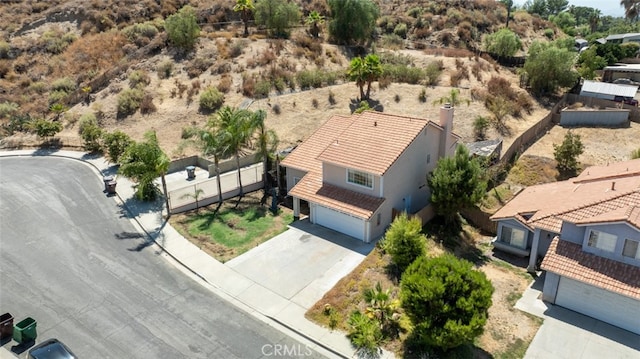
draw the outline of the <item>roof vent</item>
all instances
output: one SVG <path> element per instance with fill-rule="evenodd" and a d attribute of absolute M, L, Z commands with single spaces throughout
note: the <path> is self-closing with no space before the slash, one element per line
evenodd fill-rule
<path fill-rule="evenodd" d="M 443 107 L 447 109 L 451 108 L 452 107 L 450 103 L 445 103 Z"/>
<path fill-rule="evenodd" d="M 374 121 L 374 127 L 377 127 L 377 121 Z"/>

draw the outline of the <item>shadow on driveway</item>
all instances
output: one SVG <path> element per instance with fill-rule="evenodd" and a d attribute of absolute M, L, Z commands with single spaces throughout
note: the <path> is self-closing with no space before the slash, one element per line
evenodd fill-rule
<path fill-rule="evenodd" d="M 327 228 L 319 225 L 312 224 L 307 217 L 306 219 L 295 221 L 289 225 L 291 227 L 307 233 L 300 239 L 304 240 L 305 235 L 309 237 L 314 236 L 318 237 L 365 256 L 369 254 L 374 247 L 377 241 L 370 243 L 366 243 L 362 241 Z"/>

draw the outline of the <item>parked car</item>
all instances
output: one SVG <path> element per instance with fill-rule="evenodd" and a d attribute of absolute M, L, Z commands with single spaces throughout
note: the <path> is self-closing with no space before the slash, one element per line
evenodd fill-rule
<path fill-rule="evenodd" d="M 614 84 L 629 85 L 639 85 L 640 83 L 637 82 L 627 78 L 618 78 L 613 81 Z"/>
<path fill-rule="evenodd" d="M 77 358 L 65 344 L 56 339 L 49 339 L 34 347 L 29 351 L 28 356 L 29 359 L 75 359 Z"/>
<path fill-rule="evenodd" d="M 629 105 L 636 106 L 636 107 L 638 106 L 638 102 L 636 99 L 628 97 L 616 96 L 614 97 L 614 101 L 618 102 L 622 102 Z"/>

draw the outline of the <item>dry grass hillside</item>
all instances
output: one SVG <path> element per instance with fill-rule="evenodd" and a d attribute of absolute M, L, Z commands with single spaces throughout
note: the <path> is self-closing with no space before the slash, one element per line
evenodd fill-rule
<path fill-rule="evenodd" d="M 0 27 L 0 120 L 5 144 L 34 144 L 39 141 L 34 135 L 8 127 L 11 116 L 53 119 L 60 118 L 64 125 L 60 138 L 78 139 L 78 120 L 84 114 L 93 113 L 106 131 L 121 129 L 138 140 L 146 130 L 156 130 L 162 146 L 174 158 L 195 151 L 180 146 L 182 128 L 204 123 L 209 115 L 198 108 L 198 97 L 210 86 L 224 92 L 224 105 L 269 109 L 267 124 L 279 134 L 282 148 L 294 145 L 305 138 L 333 113 L 351 113 L 358 89 L 343 78 L 353 53 L 351 49 L 312 39 L 303 28 L 294 31 L 289 40 L 271 40 L 253 27 L 251 37 L 242 38 L 238 15 L 223 0 L 122 1 L 60 1 L 9 1 L 0 5 L 4 20 Z M 463 98 L 476 100 L 457 108 L 456 131 L 467 140 L 473 140 L 472 120 L 479 115 L 492 117 L 485 105 L 487 83 L 495 76 L 513 84 L 513 97 L 519 93 L 526 110 L 513 110 L 514 116 L 496 128 L 507 140 L 545 112 L 525 92 L 516 88 L 517 76 L 486 58 L 476 57 L 465 48 L 480 48 L 482 35 L 501 27 L 507 12 L 493 1 L 460 2 L 380 0 L 381 18 L 377 21 L 380 38 L 375 47 L 392 64 L 425 70 L 430 64 L 439 68 L 441 75 L 431 81 L 420 77 L 408 80 L 384 79 L 374 86 L 373 100 L 378 101 L 377 110 L 437 120 L 437 108 L 432 102 L 449 94 L 452 86 L 459 88 Z M 161 20 L 186 4 L 195 7 L 202 31 L 195 50 L 185 56 L 170 47 L 160 24 Z M 525 45 L 535 39 L 549 23 L 519 12 L 510 27 L 522 36 Z M 144 84 L 140 109 L 130 113 L 117 113 L 118 101 L 133 85 Z M 303 14 L 315 10 L 329 14 L 324 0 L 301 0 Z M 61 116 L 51 108 L 60 103 L 67 107 Z M 489 129 L 488 137 L 498 135 L 494 129 Z"/>

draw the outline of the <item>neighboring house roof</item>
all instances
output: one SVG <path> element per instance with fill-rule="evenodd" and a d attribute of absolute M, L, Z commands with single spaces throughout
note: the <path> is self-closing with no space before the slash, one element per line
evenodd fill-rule
<path fill-rule="evenodd" d="M 497 220 L 512 218 L 519 221 L 530 229 L 539 228 L 560 233 L 562 222 L 566 221 L 579 224 L 620 221 L 624 221 L 638 228 L 640 225 L 635 207 L 640 205 L 640 159 L 617 163 L 607 166 L 596 166 L 585 169 L 581 175 L 575 178 L 564 181 L 533 186 L 526 188 L 493 215 L 490 219 Z M 532 214 L 526 218 L 521 215 Z"/>
<path fill-rule="evenodd" d="M 581 245 L 577 244 L 555 237 L 552 242 L 541 265 L 541 269 L 610 291 L 640 300 L 640 267 L 638 267 L 588 253 L 583 251 Z"/>
<path fill-rule="evenodd" d="M 588 42 L 587 40 L 583 39 L 575 39 L 575 42 L 579 44 L 587 44 Z"/>
<path fill-rule="evenodd" d="M 603 71 L 622 72 L 632 73 L 636 73 L 640 72 L 640 64 L 615 64 L 617 65 L 608 66 L 604 67 Z"/>
<path fill-rule="evenodd" d="M 382 204 L 385 199 L 371 196 L 326 183 L 323 184 L 321 173 L 310 172 L 303 177 L 290 191 L 291 195 L 310 202 L 317 203 L 323 206 L 367 220 L 371 218 L 373 214 Z"/>
<path fill-rule="evenodd" d="M 307 139 L 301 144 L 296 147 L 281 163 L 282 166 L 291 167 L 307 172 L 322 172 L 322 162 L 317 159 L 321 152 L 335 140 L 337 136 L 350 126 L 356 118 L 352 116 L 345 116 L 335 115 L 330 118 Z"/>
<path fill-rule="evenodd" d="M 349 127 L 337 136 L 334 141 L 330 143 L 318 157 L 320 161 L 334 164 L 342 167 L 351 168 L 382 176 L 421 132 L 430 124 L 442 132 L 443 128 L 425 119 L 387 114 L 371 111 L 366 111 L 361 114 L 351 116 L 356 118 Z"/>
<path fill-rule="evenodd" d="M 611 95 L 616 96 L 628 97 L 633 98 L 636 94 L 638 90 L 638 86 L 607 83 L 595 81 L 588 80 L 584 80 L 581 91 L 581 95 L 587 92 L 594 93 Z"/>
<path fill-rule="evenodd" d="M 607 41 L 624 39 L 637 37 L 640 38 L 640 33 L 625 33 L 623 34 L 613 34 L 606 37 L 606 39 Z"/>

